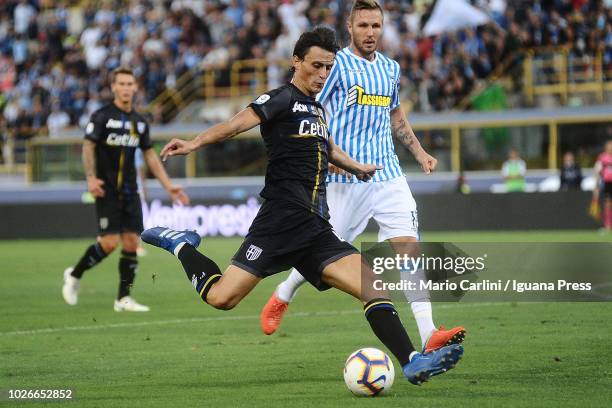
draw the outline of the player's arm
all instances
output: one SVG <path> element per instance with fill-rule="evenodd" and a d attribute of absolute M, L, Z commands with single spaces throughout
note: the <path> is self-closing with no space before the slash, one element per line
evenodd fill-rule
<path fill-rule="evenodd" d="M 103 197 L 105 193 L 103 187 L 104 181 L 98 178 L 97 177 L 96 172 L 95 149 L 95 143 L 86 139 L 83 144 L 82 153 L 82 159 L 87 182 L 88 191 L 96 198 Z"/>
<path fill-rule="evenodd" d="M 140 183 L 142 190 L 142 196 L 143 200 L 147 201 L 148 199 L 148 191 L 146 185 L 146 172 L 144 168 L 145 167 L 137 167 L 137 175 L 140 181 Z"/>
<path fill-rule="evenodd" d="M 147 166 L 152 173 L 160 182 L 171 198 L 173 202 L 177 201 L 185 205 L 189 204 L 190 201 L 188 196 L 180 186 L 174 185 L 168 176 L 159 158 L 153 148 L 149 148 L 143 152 L 144 159 Z"/>
<path fill-rule="evenodd" d="M 370 180 L 374 175 L 376 171 L 382 169 L 382 167 L 371 164 L 363 164 L 354 160 L 345 152 L 336 145 L 335 144 L 332 138 L 329 138 L 329 162 L 338 167 L 356 176 L 359 180 L 366 181 Z"/>
<path fill-rule="evenodd" d="M 203 146 L 220 142 L 253 128 L 261 123 L 260 117 L 256 114 L 252 108 L 248 107 L 241 111 L 230 119 L 214 126 L 201 133 L 195 139 L 188 141 L 175 138 L 165 145 L 161 152 L 161 156 L 164 161 L 170 156 L 179 155 L 185 155 Z"/>
<path fill-rule="evenodd" d="M 428 174 L 436 168 L 437 164 L 437 159 L 427 153 L 422 147 L 411 127 L 401 106 L 400 104 L 392 110 L 390 114 L 392 135 L 410 151 L 421 166 L 424 172 Z"/>

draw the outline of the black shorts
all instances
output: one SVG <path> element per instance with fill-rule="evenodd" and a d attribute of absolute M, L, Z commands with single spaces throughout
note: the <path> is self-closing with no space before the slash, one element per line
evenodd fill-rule
<path fill-rule="evenodd" d="M 135 194 L 126 197 L 108 196 L 96 199 L 96 212 L 98 227 L 100 235 L 121 233 L 122 232 L 134 232 L 140 234 L 143 230 L 143 218 L 141 201 L 139 195 Z"/>
<path fill-rule="evenodd" d="M 612 182 L 605 182 L 603 186 L 602 193 L 603 191 L 603 197 L 606 198 L 612 199 Z"/>
<path fill-rule="evenodd" d="M 322 282 L 321 274 L 324 268 L 335 261 L 348 255 L 358 253 L 352 245 L 342 240 L 333 232 L 331 224 L 326 220 L 304 208 L 285 201 L 273 200 L 267 200 L 262 206 L 253 222 L 245 239 L 232 260 L 232 264 L 259 277 L 264 278 L 294 267 L 314 286 L 319 290 L 326 290 L 330 287 Z"/>

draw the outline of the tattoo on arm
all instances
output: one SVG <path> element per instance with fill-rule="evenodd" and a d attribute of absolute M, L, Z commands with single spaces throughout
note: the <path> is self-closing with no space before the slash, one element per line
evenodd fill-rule
<path fill-rule="evenodd" d="M 95 147 L 95 145 L 93 142 L 86 140 L 83 145 L 82 159 L 85 173 L 86 177 L 95 177 L 96 175 Z"/>
<path fill-rule="evenodd" d="M 404 118 L 399 118 L 401 119 L 393 121 L 391 127 L 393 137 L 394 136 L 406 147 L 412 152 L 414 152 L 418 145 L 418 141 L 413 131 Z"/>

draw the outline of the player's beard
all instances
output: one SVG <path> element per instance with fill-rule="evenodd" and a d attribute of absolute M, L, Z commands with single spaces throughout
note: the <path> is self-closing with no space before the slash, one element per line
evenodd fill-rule
<path fill-rule="evenodd" d="M 378 43 L 378 41 L 374 41 L 373 44 L 366 44 L 365 40 L 364 40 L 357 46 L 356 46 L 361 55 L 365 57 L 368 57 L 375 53 L 377 49 Z"/>

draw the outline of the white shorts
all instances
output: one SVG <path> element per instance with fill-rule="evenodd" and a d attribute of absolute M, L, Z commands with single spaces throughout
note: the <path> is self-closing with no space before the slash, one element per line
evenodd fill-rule
<path fill-rule="evenodd" d="M 364 183 L 327 183 L 327 198 L 330 214 L 330 222 L 337 234 L 348 242 L 353 242 L 365 229 L 372 216 L 379 226 L 378 240 L 382 241 L 397 237 L 406 236 L 418 238 L 418 223 L 416 203 L 404 177 L 399 177 L 387 181 Z"/>

